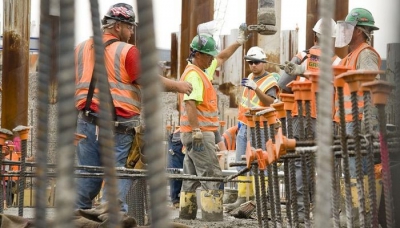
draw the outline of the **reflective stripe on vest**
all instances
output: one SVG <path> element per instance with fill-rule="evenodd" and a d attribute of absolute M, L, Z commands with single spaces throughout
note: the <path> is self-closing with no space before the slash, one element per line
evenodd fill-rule
<path fill-rule="evenodd" d="M 201 69 L 196 66 L 192 64 L 188 64 L 185 69 L 180 80 L 184 81 L 189 72 L 194 71 L 199 75 L 203 83 L 203 102 L 202 102 L 196 106 L 197 112 L 197 117 L 201 131 L 218 131 L 219 124 L 217 98 L 216 92 L 210 81 L 205 73 Z M 183 94 L 180 94 L 181 109 L 180 126 L 180 132 L 191 132 L 192 128 L 189 122 L 188 116 L 183 103 Z"/>
<path fill-rule="evenodd" d="M 245 116 L 245 113 L 249 111 L 249 108 L 258 107 L 268 107 L 262 103 L 254 91 L 245 87 L 243 91 L 241 101 L 239 107 L 239 115 L 238 120 L 242 122 L 248 126 L 248 122 Z M 264 93 L 275 86 L 278 90 L 277 81 L 273 75 L 273 73 L 270 73 L 266 76 L 265 76 L 256 82 L 256 85 L 257 83 L 259 89 Z M 255 75 L 251 74 L 247 77 L 250 79 L 253 79 Z M 250 107 L 248 107 L 248 102 L 250 102 Z M 279 96 L 279 94 L 277 91 L 277 96 Z M 250 100 L 247 99 L 250 98 Z M 261 125 L 262 127 L 262 122 Z"/>
<path fill-rule="evenodd" d="M 125 68 L 125 57 L 132 45 L 122 42 L 117 41 L 107 46 L 104 52 L 104 59 L 113 102 L 115 107 L 132 112 L 140 113 L 141 101 L 140 85 L 130 83 L 130 78 Z M 76 47 L 75 52 L 76 70 L 75 68 L 76 78 L 75 107 L 79 107 L 86 101 L 88 90 L 93 73 L 95 57 L 94 58 L 93 39 L 88 40 L 83 42 Z M 94 92 L 92 102 L 98 105 L 99 103 L 98 89 L 96 88 Z M 116 39 L 113 36 L 105 34 L 103 37 L 103 42 L 106 42 L 111 39 Z"/>
<path fill-rule="evenodd" d="M 376 50 L 366 43 L 363 43 L 352 52 L 347 55 L 340 63 L 341 66 L 345 66 L 350 67 L 350 70 L 356 70 L 358 57 L 362 50 L 367 49 L 367 48 L 374 52 L 379 57 L 378 68 L 382 67 L 381 66 L 381 60 Z M 348 84 L 346 83 L 343 88 L 344 99 L 345 119 L 346 122 L 352 122 L 353 120 L 352 114 L 351 93 Z M 361 121 L 363 114 L 363 108 L 364 104 L 363 97 L 363 92 L 358 90 L 357 94 L 359 113 L 359 118 Z M 339 106 L 337 93 L 335 93 L 335 105 L 334 122 L 340 122 Z"/>
<path fill-rule="evenodd" d="M 305 55 L 308 55 L 308 58 L 302 63 L 307 71 L 312 71 L 314 72 L 319 71 L 319 64 L 321 52 L 322 51 L 318 48 L 310 48 L 309 50 L 309 54 L 304 53 L 306 52 L 300 52 L 305 54 L 298 54 L 297 57 L 302 57 L 303 59 Z M 316 97 L 314 96 L 313 95 L 310 101 L 311 111 L 311 116 L 312 118 L 316 118 L 317 114 L 316 103 Z M 337 56 L 336 55 L 331 58 L 332 66 L 338 65 L 341 59 Z M 297 116 L 298 114 L 298 107 L 297 102 L 294 102 L 294 104 L 292 112 L 292 116 Z M 297 76 L 296 81 L 305 81 L 309 80 L 304 77 Z M 306 116 L 305 104 L 303 101 L 303 116 Z M 312 89 L 311 93 L 315 95 L 315 91 L 313 91 L 313 86 Z"/>
<path fill-rule="evenodd" d="M 222 136 L 224 137 L 225 147 L 226 145 L 227 150 L 236 150 L 236 136 L 238 128 L 238 126 L 236 125 L 232 127 L 231 127 L 224 132 Z"/>

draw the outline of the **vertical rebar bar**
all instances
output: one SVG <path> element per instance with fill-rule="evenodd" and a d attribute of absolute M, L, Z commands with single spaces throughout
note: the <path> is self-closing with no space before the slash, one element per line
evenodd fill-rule
<path fill-rule="evenodd" d="M 98 123 L 99 131 L 99 146 L 101 161 L 104 166 L 105 183 L 106 193 L 106 197 L 108 204 L 108 208 L 109 218 L 106 225 L 110 227 L 120 227 L 119 213 L 120 207 L 118 200 L 118 189 L 115 166 L 114 139 L 114 127 L 112 123 L 112 111 L 110 105 L 101 105 L 99 109 L 99 119 Z M 93 75 L 96 75 L 97 81 L 97 87 L 100 91 L 99 96 L 99 102 L 102 104 L 111 104 L 112 100 L 110 92 L 110 87 L 104 61 L 104 49 L 102 32 L 100 31 L 101 25 L 100 26 L 99 5 L 97 0 L 90 0 L 90 7 L 92 19 L 93 39 L 94 43 L 95 63 Z"/>
<path fill-rule="evenodd" d="M 48 135 L 49 113 L 48 114 L 49 107 L 49 87 L 51 62 L 51 45 L 48 44 L 51 43 L 51 30 L 49 14 L 50 13 L 49 0 L 42 0 L 40 6 L 40 31 L 39 62 L 37 96 L 37 123 L 37 138 L 38 142 L 36 156 L 37 165 L 36 172 L 37 173 L 35 199 L 36 204 L 35 217 L 35 222 L 38 227 L 46 227 L 46 208 L 47 170 Z"/>
<path fill-rule="evenodd" d="M 271 180 L 273 183 L 273 192 L 275 200 L 275 209 L 276 215 L 277 227 L 282 227 L 281 205 L 280 201 L 279 186 L 278 169 L 277 165 L 277 161 L 276 161 L 272 163 L 272 169 L 273 175 L 268 179 Z M 270 124 L 269 127 L 270 136 L 273 144 L 275 144 L 275 124 Z"/>
<path fill-rule="evenodd" d="M 365 223 L 365 207 L 364 186 L 362 165 L 361 144 L 359 136 L 360 132 L 358 102 L 358 96 L 357 91 L 353 91 L 355 92 L 351 92 L 352 113 L 353 119 L 353 127 L 354 125 L 353 133 L 355 137 L 355 150 L 356 158 L 355 156 L 356 162 L 356 175 L 358 195 L 359 205 L 359 209 L 358 207 L 359 213 L 360 227 L 364 227 Z"/>
<path fill-rule="evenodd" d="M 285 187 L 286 207 L 286 211 L 287 223 L 290 225 L 288 226 L 292 226 L 292 219 L 291 206 L 290 208 L 291 203 L 290 190 L 289 164 L 289 159 L 285 158 L 283 164 L 284 162 L 284 181 Z M 281 118 L 282 130 L 282 134 L 286 136 L 287 136 L 287 129 L 286 118 Z"/>
<path fill-rule="evenodd" d="M 256 199 L 261 199 L 260 193 L 260 189 L 259 172 L 258 164 L 256 163 L 252 165 L 252 166 L 254 177 L 255 193 Z M 261 200 L 256 200 L 257 219 L 259 227 L 263 227 L 263 223 L 264 217 L 263 219 L 262 211 Z M 268 218 L 267 217 L 266 222 L 268 222 Z"/>
<path fill-rule="evenodd" d="M 74 133 L 76 129 L 75 125 L 77 120 L 76 110 L 74 102 L 75 86 L 75 77 L 71 77 L 74 73 L 74 47 L 75 43 L 74 30 L 75 26 L 74 14 L 75 10 L 74 6 L 75 2 L 71 0 L 61 0 L 59 5 L 60 13 L 60 37 L 59 46 L 60 54 L 58 80 L 58 92 L 58 120 L 57 155 L 58 164 L 57 173 L 57 196 L 56 227 L 63 228 L 71 227 L 76 197 L 75 192 L 75 180 L 73 176 L 75 159 Z M 93 18 L 94 21 L 99 18 Z"/>
<path fill-rule="evenodd" d="M 267 166 L 268 184 L 268 193 L 270 205 L 271 215 L 271 220 L 274 228 L 275 227 L 277 226 L 276 220 L 275 197 L 273 183 L 273 176 L 271 164 Z M 272 135 L 272 133 L 270 132 L 268 132 L 268 123 L 267 121 L 263 121 L 264 128 L 264 132 L 265 140 L 268 141 Z"/>
<path fill-rule="evenodd" d="M 294 158 L 289 160 L 289 168 L 290 188 L 290 193 L 291 203 L 293 227 L 297 227 L 299 226 L 298 221 L 298 215 L 297 194 L 296 184 L 295 165 L 295 160 Z M 293 138 L 293 132 L 292 115 L 290 110 L 288 110 L 286 116 L 287 116 L 288 132 L 287 131 L 288 138 Z"/>
<path fill-rule="evenodd" d="M 23 217 L 23 210 L 25 183 L 26 177 L 25 173 L 26 165 L 25 160 L 27 152 L 27 139 L 23 139 L 22 141 L 21 139 L 21 163 L 20 167 L 19 186 L 19 192 L 18 211 L 18 216 Z"/>
<path fill-rule="evenodd" d="M 347 227 L 353 227 L 352 202 L 351 186 L 349 166 L 349 157 L 347 143 L 347 139 L 346 126 L 345 117 L 344 100 L 344 96 L 343 87 L 337 87 L 337 91 L 339 103 L 340 128 L 340 137 L 342 150 L 343 168 L 345 187 L 345 202 L 347 223 Z"/>
<path fill-rule="evenodd" d="M 162 144 L 163 137 L 161 124 L 162 118 L 160 110 L 160 96 L 162 89 L 160 81 L 159 83 L 157 68 L 153 67 L 157 65 L 157 53 L 155 45 L 153 14 L 153 8 L 152 1 L 137 1 L 138 10 L 140 13 L 140 26 L 138 26 L 139 42 L 139 46 L 142 51 L 140 84 L 143 86 L 143 94 L 144 114 L 146 126 L 145 136 L 147 157 L 148 161 L 148 183 L 150 187 L 150 195 L 151 227 L 169 227 L 168 218 L 166 187 L 167 183 L 164 167 Z"/>
<path fill-rule="evenodd" d="M 259 210 L 261 214 L 262 211 L 262 217 L 258 217 L 259 220 L 262 220 L 263 227 L 267 228 L 269 227 L 268 220 L 267 198 L 265 183 L 265 177 L 264 170 L 257 169 L 258 174 L 259 173 L 258 177 L 255 181 L 256 184 L 259 181 L 261 183 L 257 184 L 261 187 L 259 188 L 256 187 L 255 191 L 256 191 L 257 213 Z M 262 145 L 265 141 L 265 135 L 263 138 L 261 132 L 260 122 L 259 117 L 255 122 L 256 133 L 257 135 L 256 148 L 258 149 L 262 149 Z M 260 195 L 257 191 L 259 192 L 261 189 L 261 196 Z M 260 196 L 262 198 L 257 198 L 257 195 Z M 263 204 L 261 205 L 258 204 Z"/>
<path fill-rule="evenodd" d="M 369 202 L 370 210 L 367 217 L 367 225 L 372 224 L 372 227 L 378 227 L 378 213 L 377 204 L 376 187 L 374 167 L 374 158 L 372 140 L 372 136 L 373 130 L 371 125 L 372 111 L 371 95 L 369 91 L 364 91 L 363 95 L 364 101 L 364 120 L 365 132 L 369 135 L 368 138 L 369 143 L 367 151 L 367 164 L 368 180 Z"/>
<path fill-rule="evenodd" d="M 376 106 L 378 110 L 379 122 L 380 140 L 381 150 L 381 156 L 383 180 L 384 199 L 385 205 L 386 224 L 388 228 L 395 228 L 395 223 L 393 215 L 393 199 L 392 194 L 391 177 L 391 173 L 389 163 L 389 152 L 387 147 L 386 122 L 385 105 L 380 104 Z"/>

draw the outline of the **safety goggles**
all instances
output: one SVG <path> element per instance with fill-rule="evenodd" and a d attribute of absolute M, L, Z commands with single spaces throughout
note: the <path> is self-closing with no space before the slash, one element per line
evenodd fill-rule
<path fill-rule="evenodd" d="M 246 62 L 250 65 L 254 65 L 252 64 L 257 65 L 258 65 L 262 62 L 260 61 L 248 61 Z"/>

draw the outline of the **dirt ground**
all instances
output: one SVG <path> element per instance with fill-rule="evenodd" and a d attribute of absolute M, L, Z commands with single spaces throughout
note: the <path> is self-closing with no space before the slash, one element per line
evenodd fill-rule
<path fill-rule="evenodd" d="M 258 223 L 257 220 L 253 219 L 238 219 L 231 216 L 227 214 L 224 214 L 224 221 L 218 222 L 212 222 L 202 221 L 200 217 L 200 219 L 192 220 L 184 220 L 177 218 L 172 220 L 175 222 L 187 225 L 194 228 L 251 228 L 258 227 Z"/>

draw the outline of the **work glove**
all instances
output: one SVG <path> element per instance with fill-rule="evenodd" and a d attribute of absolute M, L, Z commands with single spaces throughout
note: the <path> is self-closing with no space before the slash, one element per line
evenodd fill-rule
<path fill-rule="evenodd" d="M 249 36 L 247 35 L 246 34 L 247 29 L 247 25 L 246 23 L 242 23 L 239 27 L 239 34 L 236 41 L 241 45 L 242 45 L 247 41 Z"/>
<path fill-rule="evenodd" d="M 194 151 L 196 151 L 200 152 L 204 151 L 203 135 L 200 129 L 198 128 L 192 130 L 192 147 Z"/>
<path fill-rule="evenodd" d="M 288 61 L 285 61 L 285 64 L 284 71 L 288 74 L 292 76 L 301 75 L 305 72 L 305 67 L 303 65 L 299 65 Z"/>
<path fill-rule="evenodd" d="M 253 80 L 246 78 L 244 78 L 243 80 L 242 78 L 241 85 L 246 87 L 252 90 L 256 90 L 258 86 L 257 85 Z"/>

